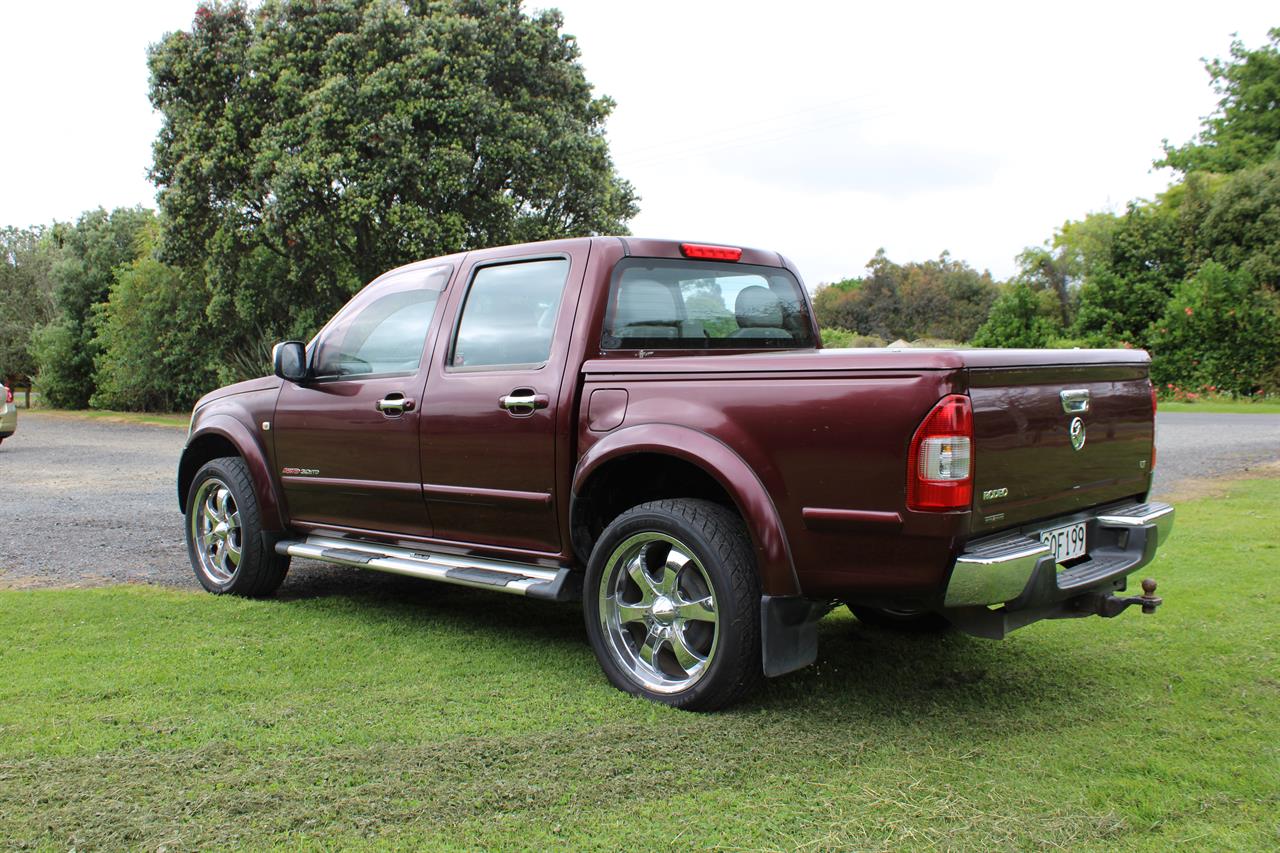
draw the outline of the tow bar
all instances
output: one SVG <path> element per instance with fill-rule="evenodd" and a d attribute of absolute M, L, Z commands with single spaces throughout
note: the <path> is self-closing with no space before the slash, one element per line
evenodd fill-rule
<path fill-rule="evenodd" d="M 1141 581 L 1143 594 L 1139 596 L 1117 596 L 1113 594 L 1108 594 L 1097 599 L 1097 614 L 1106 618 L 1114 617 L 1125 611 L 1128 607 L 1136 605 L 1141 607 L 1144 614 L 1153 614 L 1163 602 L 1162 598 L 1155 595 L 1157 584 L 1153 578 L 1146 578 Z"/>

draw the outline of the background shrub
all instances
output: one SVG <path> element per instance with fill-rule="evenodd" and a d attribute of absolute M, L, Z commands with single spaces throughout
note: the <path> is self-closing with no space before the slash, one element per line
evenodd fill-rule
<path fill-rule="evenodd" d="M 1246 395 L 1279 389 L 1264 387 L 1280 366 L 1280 317 L 1275 293 L 1257 287 L 1251 275 L 1245 270 L 1232 271 L 1211 260 L 1194 276 L 1178 285 L 1164 315 L 1152 328 L 1153 382 L 1169 391 L 1169 385 Z"/>
<path fill-rule="evenodd" d="M 215 374 L 204 359 L 204 341 L 213 331 L 201 307 L 203 299 L 202 284 L 176 268 L 162 263 L 149 253 L 120 270 L 106 303 L 98 307 L 96 346 L 98 350 L 95 373 L 96 390 L 89 401 L 94 408 L 133 410 L 174 411 L 190 408 L 198 397 L 217 384 Z"/>
<path fill-rule="evenodd" d="M 882 338 L 868 335 L 861 335 L 849 330 L 834 328 L 821 328 L 821 338 L 823 346 L 827 348 L 851 348 L 882 347 L 886 345 L 886 341 Z"/>
<path fill-rule="evenodd" d="M 1051 340 L 1061 334 L 1061 328 L 1045 315 L 1046 302 L 1024 282 L 1015 282 L 1005 288 L 993 304 L 987 320 L 977 331 L 972 340 L 973 346 L 990 347 L 1038 348 L 1048 346 Z M 1054 311 L 1053 306 L 1049 304 L 1047 311 Z"/>

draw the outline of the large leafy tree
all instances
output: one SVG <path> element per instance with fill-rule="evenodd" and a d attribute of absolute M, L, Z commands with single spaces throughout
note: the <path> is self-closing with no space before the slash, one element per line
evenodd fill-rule
<path fill-rule="evenodd" d="M 1096 219 L 1092 241 L 1084 262 L 1084 276 L 1075 328 L 1075 333 L 1097 344 L 1125 343 L 1146 346 L 1149 325 L 1161 315 L 1175 287 L 1190 270 L 1177 212 L 1167 204 L 1132 202 L 1125 213 L 1108 223 Z"/>
<path fill-rule="evenodd" d="M 1244 270 L 1260 286 L 1280 290 L 1280 159 L 1275 159 L 1256 167 L 1239 171 L 1225 178 L 1203 208 L 1187 219 L 1194 223 L 1193 243 L 1197 258 L 1215 260 L 1229 267 Z"/>
<path fill-rule="evenodd" d="M 268 0 L 251 12 L 242 2 L 201 4 L 190 31 L 170 33 L 150 50 L 151 100 L 165 120 L 154 146 L 153 176 L 166 222 L 161 257 L 200 274 L 209 290 L 209 314 L 217 323 L 227 352 L 253 344 L 265 335 L 308 335 L 359 286 L 384 270 L 414 259 L 488 245 L 624 230 L 637 208 L 633 188 L 614 172 L 603 130 L 613 102 L 593 94 L 558 11 L 524 15 L 517 0 Z"/>
<path fill-rule="evenodd" d="M 1073 287 L 1076 277 L 1075 273 L 1074 256 L 1060 246 L 1045 245 L 1025 248 L 1017 257 L 1019 271 L 1015 281 L 1029 292 L 1035 294 L 1047 294 L 1047 299 L 1052 301 L 1052 306 L 1059 326 L 1068 325 L 1074 316 L 1077 292 Z M 1037 304 L 1042 300 L 1037 296 Z"/>
<path fill-rule="evenodd" d="M 1155 165 L 1172 167 L 1184 173 L 1200 170 L 1215 172 L 1232 172 L 1280 155 L 1280 27 L 1270 29 L 1268 43 L 1255 50 L 1249 50 L 1240 39 L 1232 42 L 1229 59 L 1215 59 L 1205 63 L 1215 90 L 1220 96 L 1217 111 L 1204 119 L 1202 131 L 1195 140 L 1177 147 L 1165 143 L 1165 156 Z"/>
<path fill-rule="evenodd" d="M 965 341 L 971 338 L 986 317 L 997 295 L 997 287 L 989 271 L 980 273 L 962 261 L 953 260 L 945 251 L 938 259 L 919 263 L 909 263 L 903 266 L 900 287 L 903 331 L 907 336 L 958 341 Z"/>

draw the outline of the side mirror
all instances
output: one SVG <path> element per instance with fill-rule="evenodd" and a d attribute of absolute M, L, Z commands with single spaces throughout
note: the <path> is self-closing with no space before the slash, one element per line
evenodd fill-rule
<path fill-rule="evenodd" d="M 272 352 L 273 370 L 275 375 L 285 380 L 297 383 L 304 381 L 308 375 L 308 369 L 305 345 L 298 341 L 288 341 L 275 345 Z"/>

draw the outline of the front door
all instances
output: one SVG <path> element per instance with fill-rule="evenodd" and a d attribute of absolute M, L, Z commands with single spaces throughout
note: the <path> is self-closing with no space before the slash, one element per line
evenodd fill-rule
<path fill-rule="evenodd" d="M 329 322 L 308 349 L 313 377 L 301 384 L 285 381 L 278 398 L 273 428 L 277 464 L 289 515 L 294 522 L 341 529 L 369 530 L 413 536 L 431 536 L 431 522 L 422 499 L 418 433 L 428 362 L 423 356 L 426 345 L 435 334 L 437 309 L 453 268 L 447 265 L 422 265 L 389 273 L 369 285 Z"/>
<path fill-rule="evenodd" d="M 459 315 L 451 336 L 441 335 L 433 359 L 437 366 L 429 377 L 421 419 L 421 454 L 424 492 L 437 538 L 555 554 L 562 548 L 557 517 L 556 470 L 556 417 L 570 333 L 588 250 L 585 245 L 554 255 L 488 258 L 471 262 L 457 278 L 468 285 L 451 297 L 452 314 Z"/>

